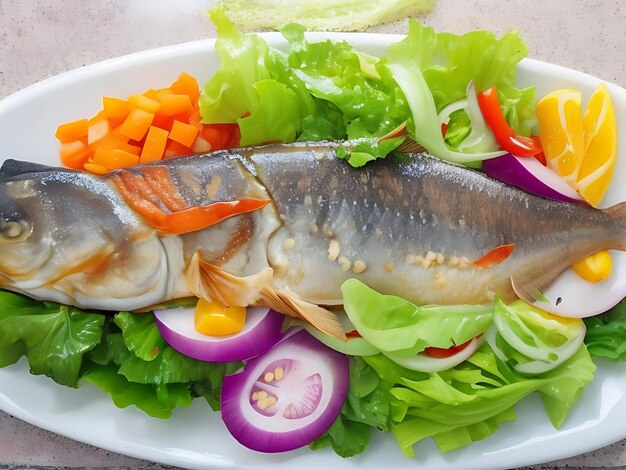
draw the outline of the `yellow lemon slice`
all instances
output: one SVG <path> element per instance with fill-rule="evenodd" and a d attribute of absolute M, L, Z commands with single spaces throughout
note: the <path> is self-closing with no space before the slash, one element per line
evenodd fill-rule
<path fill-rule="evenodd" d="M 585 144 L 583 132 L 583 122 L 580 109 L 581 95 L 578 91 L 570 89 L 562 89 L 550 93 L 539 101 L 536 108 L 536 114 L 541 129 L 540 138 L 548 166 L 560 175 L 571 185 L 575 186 L 583 160 L 585 149 Z"/>
<path fill-rule="evenodd" d="M 585 146 L 585 155 L 577 178 L 576 189 L 591 205 L 597 206 L 606 192 L 610 184 L 616 162 L 617 148 L 617 129 L 615 115 L 612 102 L 608 91 L 605 85 L 601 84 L 596 90 L 590 99 L 583 117 L 583 130 Z"/>

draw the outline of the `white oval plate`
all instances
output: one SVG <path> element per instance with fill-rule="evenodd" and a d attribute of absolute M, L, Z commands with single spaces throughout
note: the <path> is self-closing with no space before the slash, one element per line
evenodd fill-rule
<path fill-rule="evenodd" d="M 265 455 L 247 450 L 234 441 L 221 422 L 219 413 L 214 413 L 199 399 L 191 408 L 177 410 L 170 420 L 151 419 L 135 408 L 117 409 L 106 394 L 91 386 L 75 390 L 56 385 L 45 377 L 29 375 L 27 362 L 23 360 L 16 365 L 0 370 L 0 409 L 35 425 L 86 443 L 139 458 L 190 468 L 324 468 L 412 468 L 502 468 L 532 464 L 583 453 L 626 437 L 623 418 L 626 414 L 626 366 L 600 361 L 596 376 L 570 414 L 564 426 L 558 431 L 551 426 L 538 397 L 530 397 L 517 407 L 518 420 L 503 425 L 493 436 L 456 451 L 441 455 L 431 439 L 415 445 L 415 460 L 404 457 L 392 436 L 376 433 L 366 453 L 352 459 L 341 459 L 329 451 L 311 451 L 306 448 L 280 455 Z M 58 144 L 54 137 L 56 127 L 61 123 L 93 115 L 101 108 L 101 96 L 125 96 L 152 88 L 167 86 L 183 71 L 193 74 L 203 84 L 218 67 L 213 40 L 205 40 L 143 52 L 81 68 L 36 84 L 0 102 L 0 161 L 11 158 L 57 165 Z M 546 294 L 549 299 L 553 293 L 564 298 L 560 308 L 585 304 L 609 308 L 626 290 L 626 254 L 614 253 L 615 271 L 611 278 L 599 285 L 586 284 L 567 272 Z M 601 80 L 557 66 L 526 59 L 519 67 L 519 85 L 536 85 L 538 97 L 557 88 L 571 87 L 581 90 L 587 99 Z M 385 54 L 388 45 L 402 36 L 363 34 L 314 34 L 309 38 L 346 40 L 366 52 L 377 55 Z M 626 91 L 608 83 L 614 102 L 621 134 L 626 136 Z M 626 185 L 614 184 L 605 198 L 606 206 L 626 199 Z M 263 34 L 272 46 L 285 47 L 285 42 L 278 33 Z M 626 159 L 622 157 L 617 163 L 616 180 L 626 178 Z M 626 155 L 626 144 L 621 140 L 618 154 Z"/>

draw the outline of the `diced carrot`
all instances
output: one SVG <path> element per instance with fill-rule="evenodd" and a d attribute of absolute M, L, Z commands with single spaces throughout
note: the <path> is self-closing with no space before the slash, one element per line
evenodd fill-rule
<path fill-rule="evenodd" d="M 88 128 L 88 137 L 87 141 L 89 145 L 100 140 L 110 133 L 110 124 L 108 119 L 100 119 L 95 122 L 91 123 Z"/>
<path fill-rule="evenodd" d="M 182 123 L 189 124 L 189 120 L 191 115 L 191 113 L 184 113 L 186 112 L 172 116 L 174 120 L 174 121 L 178 121 Z M 198 126 L 193 126 L 196 127 Z"/>
<path fill-rule="evenodd" d="M 160 160 L 163 156 L 167 142 L 169 132 L 154 126 L 151 126 L 148 132 L 145 143 L 141 152 L 140 162 L 143 163 Z"/>
<path fill-rule="evenodd" d="M 154 114 L 158 112 L 160 108 L 160 104 L 157 100 L 149 98 L 143 95 L 136 94 L 130 96 L 128 100 L 129 104 L 137 108 Z"/>
<path fill-rule="evenodd" d="M 89 172 L 96 174 L 102 175 L 108 173 L 109 171 L 106 167 L 100 164 L 95 163 L 91 162 L 88 162 L 84 164 L 84 169 Z"/>
<path fill-rule="evenodd" d="M 172 157 L 184 155 L 188 155 L 193 153 L 190 148 L 179 143 L 171 140 L 169 140 L 165 150 L 163 158 L 167 159 Z"/>
<path fill-rule="evenodd" d="M 55 136 L 59 141 L 66 143 L 75 141 L 87 136 L 88 130 L 88 122 L 86 118 L 79 120 L 60 125 L 57 129 Z"/>
<path fill-rule="evenodd" d="M 169 94 L 162 97 L 160 101 L 161 105 L 160 111 L 167 116 L 172 116 L 177 115 L 183 113 L 190 113 L 194 111 L 191 101 L 188 95 Z"/>
<path fill-rule="evenodd" d="M 128 138 L 119 134 L 118 130 L 112 130 L 105 136 L 100 140 L 90 145 L 92 152 L 95 152 L 96 148 L 100 146 L 107 149 L 118 148 L 119 146 L 128 142 Z"/>
<path fill-rule="evenodd" d="M 123 150 L 119 149 L 114 149 L 111 151 L 112 155 L 109 167 L 113 169 L 129 167 L 139 164 L 139 156 Z"/>
<path fill-rule="evenodd" d="M 133 144 L 127 143 L 121 143 L 118 148 L 134 155 L 138 156 L 141 154 L 142 148 L 141 146 L 131 145 Z"/>
<path fill-rule="evenodd" d="M 152 100 L 158 100 L 157 95 L 157 90 L 151 88 L 144 92 L 143 95 L 144 96 Z"/>
<path fill-rule="evenodd" d="M 208 142 L 200 136 L 197 136 L 192 146 L 191 150 L 195 153 L 205 153 L 211 151 L 212 148 L 210 143 Z"/>
<path fill-rule="evenodd" d="M 103 112 L 107 118 L 124 119 L 127 117 L 130 111 L 130 108 L 127 101 L 120 99 L 112 97 L 103 97 Z"/>
<path fill-rule="evenodd" d="M 152 123 L 153 126 L 169 131 L 171 130 L 173 124 L 174 118 L 161 113 L 157 113 Z"/>
<path fill-rule="evenodd" d="M 106 149 L 99 147 L 96 151 L 93 158 L 93 162 L 103 166 L 110 170 L 114 170 L 119 168 L 128 167 L 135 165 L 139 162 L 139 157 L 123 150 L 119 149 Z"/>
<path fill-rule="evenodd" d="M 174 141 L 179 143 L 189 148 L 193 143 L 195 139 L 198 134 L 198 129 L 191 125 L 175 120 L 173 123 L 172 128 L 170 132 L 169 138 Z"/>
<path fill-rule="evenodd" d="M 134 140 L 139 141 L 144 137 L 152 123 L 155 115 L 142 109 L 133 109 L 124 122 L 119 128 L 119 133 L 122 135 Z"/>
<path fill-rule="evenodd" d="M 64 165 L 70 168 L 81 170 L 89 157 L 89 148 L 82 141 L 78 140 L 73 142 L 63 143 L 61 144 L 60 155 L 61 160 Z"/>
<path fill-rule="evenodd" d="M 163 88 L 155 90 L 155 99 L 159 101 L 160 101 L 166 96 L 173 94 L 172 90 L 169 88 Z"/>
<path fill-rule="evenodd" d="M 188 95 L 192 103 L 196 102 L 200 93 L 198 83 L 196 79 L 187 73 L 183 72 L 179 76 L 172 84 L 170 88 L 174 94 L 183 94 Z"/>

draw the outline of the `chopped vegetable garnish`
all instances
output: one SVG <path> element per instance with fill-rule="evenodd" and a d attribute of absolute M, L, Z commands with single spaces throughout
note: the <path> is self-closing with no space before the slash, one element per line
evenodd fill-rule
<path fill-rule="evenodd" d="M 487 124 L 494 134 L 496 140 L 502 149 L 512 154 L 520 156 L 533 156 L 542 152 L 541 147 L 537 146 L 536 141 L 529 137 L 518 135 L 511 128 L 507 122 L 502 112 L 499 101 L 496 87 L 494 86 L 476 95 L 484 118 Z"/>
<path fill-rule="evenodd" d="M 196 79 L 183 72 L 169 87 L 156 90 L 150 89 L 142 94 L 133 94 L 126 100 L 113 97 L 103 97 L 103 109 L 91 119 L 83 119 L 60 125 L 55 135 L 61 143 L 59 155 L 62 163 L 67 167 L 103 175 L 117 169 L 177 156 L 235 147 L 239 145 L 240 134 L 238 124 L 202 124 L 198 106 L 199 88 Z"/>

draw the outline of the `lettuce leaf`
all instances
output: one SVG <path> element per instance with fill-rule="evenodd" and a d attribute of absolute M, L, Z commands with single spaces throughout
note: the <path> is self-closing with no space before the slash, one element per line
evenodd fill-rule
<path fill-rule="evenodd" d="M 499 100 L 504 114 L 512 128 L 519 133 L 527 135 L 536 122 L 534 110 L 534 87 L 520 89 L 516 87 L 516 65 L 528 54 L 528 48 L 516 30 L 507 33 L 498 40 L 491 31 L 474 31 L 461 35 L 444 32 L 437 33 L 432 27 L 424 26 L 412 19 L 409 23 L 409 31 L 406 38 L 390 47 L 389 53 L 393 60 L 410 60 L 419 68 L 432 95 L 438 112 L 452 102 L 465 98 L 467 86 L 472 79 L 475 83 L 478 93 L 493 86 L 497 87 Z"/>
<path fill-rule="evenodd" d="M 429 306 L 418 307 L 411 303 L 396 296 L 382 295 L 355 279 L 349 279 L 341 286 L 345 310 L 355 328 L 367 342 L 381 351 L 411 355 L 422 351 L 427 347 L 447 348 L 464 343 L 481 334 L 491 325 L 493 307 L 489 305 Z"/>
<path fill-rule="evenodd" d="M 622 300 L 619 304 L 603 314 L 584 319 L 587 329 L 585 340 L 588 349 L 591 355 L 619 361 L 626 361 L 626 300 Z"/>
<path fill-rule="evenodd" d="M 479 146 L 460 149 L 464 138 L 470 133 L 471 125 L 466 113 L 452 113 L 449 125 L 454 134 L 444 140 L 441 134 L 438 114 L 445 106 L 465 98 L 468 84 L 473 79 L 478 92 L 497 85 L 502 110 L 512 128 L 522 134 L 528 134 L 536 122 L 534 116 L 534 88 L 519 89 L 515 87 L 515 71 L 517 63 L 527 54 L 527 48 L 516 32 L 511 32 L 498 39 L 489 31 L 476 31 L 460 36 L 448 33 L 437 33 L 432 29 L 411 20 L 407 37 L 398 43 L 391 45 L 389 51 L 390 58 L 388 66 L 407 99 L 412 115 L 408 128 L 413 133 L 412 137 L 434 155 L 442 159 L 471 166 L 478 166 L 476 162 L 502 155 L 497 151 L 487 151 Z"/>
<path fill-rule="evenodd" d="M 292 46 L 288 54 L 271 48 L 258 36 L 242 34 L 226 16 L 222 7 L 216 7 L 210 14 L 218 29 L 216 49 L 222 62 L 216 73 L 204 87 L 200 99 L 200 110 L 205 123 L 238 123 L 241 131 L 241 145 L 254 145 L 272 142 L 339 140 L 358 140 L 353 149 L 342 155 L 354 166 L 360 166 L 373 159 L 385 157 L 401 143 L 402 139 L 392 139 L 379 145 L 378 140 L 409 117 L 409 112 L 404 96 L 387 70 L 378 71 L 379 59 L 359 52 L 347 43 L 329 41 L 310 43 L 305 39 L 303 27 L 293 24 L 286 26 L 282 33 Z"/>
<path fill-rule="evenodd" d="M 77 387 L 84 355 L 99 344 L 103 333 L 104 315 L 85 312 L 77 308 L 69 307 L 50 302 L 39 302 L 15 293 L 0 291 L 0 367 L 8 366 L 18 361 L 21 356 L 26 356 L 33 374 L 46 375 L 59 384 Z"/>
<path fill-rule="evenodd" d="M 369 443 L 373 427 L 383 431 L 389 430 L 390 422 L 390 408 L 388 391 L 390 384 L 383 382 L 374 369 L 370 366 L 360 357 L 351 357 L 350 362 L 350 383 L 347 398 L 340 415 L 326 433 L 308 446 L 314 450 L 330 447 L 339 455 L 343 457 L 351 457 L 363 452 Z"/>
<path fill-rule="evenodd" d="M 204 397 L 213 410 L 219 410 L 219 399 L 223 377 L 234 372 L 241 367 L 241 362 L 223 363 L 210 363 L 196 360 L 180 354 L 165 342 L 159 332 L 152 314 L 121 312 L 106 323 L 103 342 L 88 355 L 92 365 L 85 373 L 85 380 L 98 386 L 110 393 L 115 403 L 122 403 L 126 406 L 135 405 L 152 416 L 165 417 L 173 410 L 172 405 L 186 406 L 187 398 Z M 142 405 L 136 398 L 143 393 L 148 397 L 148 404 Z"/>
<path fill-rule="evenodd" d="M 112 400 L 117 407 L 124 408 L 131 406 L 135 406 L 151 417 L 166 419 L 170 417 L 174 409 L 178 407 L 186 407 L 190 406 L 194 398 L 187 384 L 164 384 L 156 386 L 148 384 L 142 384 L 131 382 L 117 372 L 117 367 L 110 365 L 106 366 L 89 363 L 82 376 L 81 383 L 91 383 L 111 395 Z"/>
<path fill-rule="evenodd" d="M 393 378 L 393 385 L 390 389 L 392 416 L 391 428 L 402 450 L 409 456 L 413 455 L 412 444 L 431 436 L 442 451 L 449 451 L 487 437 L 494 432 L 502 422 L 514 419 L 514 405 L 533 392 L 540 392 L 550 420 L 556 428 L 561 426 L 570 408 L 580 395 L 584 386 L 592 380 L 595 367 L 585 347 L 581 347 L 576 354 L 560 366 L 539 378 L 530 379 L 517 374 L 500 361 L 485 343 L 468 361 L 450 370 L 437 373 L 417 375 L 402 368 L 394 362 L 382 355 L 363 358 L 382 377 Z"/>

